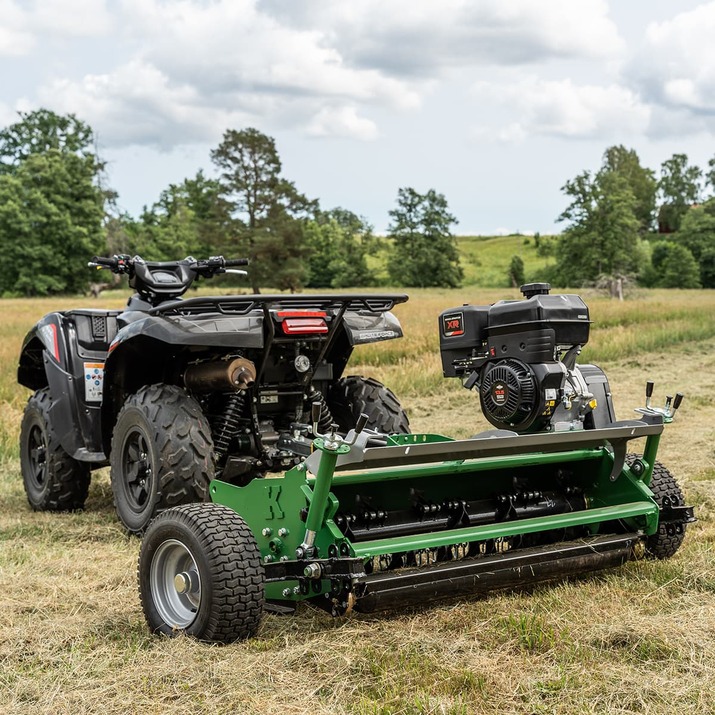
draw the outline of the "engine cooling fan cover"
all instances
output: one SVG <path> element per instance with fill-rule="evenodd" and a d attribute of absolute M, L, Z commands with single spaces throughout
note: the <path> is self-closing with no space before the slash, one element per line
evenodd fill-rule
<path fill-rule="evenodd" d="M 526 364 L 514 359 L 506 359 L 485 366 L 480 388 L 480 398 L 482 410 L 489 421 L 494 425 L 501 428 L 527 426 L 538 404 L 537 386 L 534 374 Z"/>

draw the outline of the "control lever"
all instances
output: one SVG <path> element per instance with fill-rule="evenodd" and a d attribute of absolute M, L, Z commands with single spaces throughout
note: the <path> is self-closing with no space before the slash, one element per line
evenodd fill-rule
<path fill-rule="evenodd" d="M 646 383 L 646 398 L 645 407 L 641 408 L 635 408 L 637 413 L 645 415 L 661 415 L 665 423 L 672 422 L 676 412 L 679 408 L 684 398 L 683 393 L 677 392 L 674 398 L 672 395 L 666 395 L 664 406 L 661 408 L 652 406 L 651 401 L 654 388 L 654 381 L 648 380 Z"/>

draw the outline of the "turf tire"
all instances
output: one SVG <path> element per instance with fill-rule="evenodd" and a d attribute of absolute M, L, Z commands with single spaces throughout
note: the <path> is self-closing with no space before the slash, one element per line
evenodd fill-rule
<path fill-rule="evenodd" d="M 160 384 L 144 387 L 129 397 L 119 413 L 113 432 L 110 462 L 111 470 L 110 474 L 115 506 L 119 519 L 130 533 L 142 534 L 152 518 L 165 509 L 183 504 L 208 500 L 208 486 L 214 475 L 213 443 L 209 424 L 198 403 L 177 386 Z"/>
<path fill-rule="evenodd" d="M 394 393 L 377 380 L 358 376 L 350 376 L 339 379 L 328 392 L 328 404 L 339 429 L 345 432 L 354 427 L 361 413 L 369 415 L 366 427 L 384 434 L 405 434 L 410 433 L 409 419 Z"/>
<path fill-rule="evenodd" d="M 20 457 L 24 488 L 30 505 L 35 511 L 69 511 L 83 508 L 87 497 L 91 478 L 88 465 L 74 459 L 62 448 L 51 423 L 50 412 L 52 400 L 48 387 L 34 393 L 29 399 L 25 409 L 21 425 L 20 438 Z"/>
<path fill-rule="evenodd" d="M 228 643 L 253 636 L 258 629 L 264 606 L 265 576 L 255 538 L 241 517 L 226 506 L 211 503 L 185 505 L 165 511 L 152 521 L 143 538 L 138 561 L 138 582 L 141 602 L 145 617 L 152 632 L 174 636 L 182 633 L 207 642 Z M 190 587 L 180 594 L 176 587 L 177 575 L 180 584 L 188 572 Z"/>
<path fill-rule="evenodd" d="M 671 557 L 678 551 L 685 537 L 685 524 L 659 524 L 657 532 L 647 538 L 646 547 L 648 557 L 656 559 L 666 559 Z M 684 496 L 675 478 L 663 464 L 657 461 L 654 465 L 651 480 L 649 486 L 659 507 L 663 508 L 664 503 L 668 502 L 672 505 L 681 505 L 685 504 Z M 629 465 L 641 455 L 628 454 L 626 460 Z"/>

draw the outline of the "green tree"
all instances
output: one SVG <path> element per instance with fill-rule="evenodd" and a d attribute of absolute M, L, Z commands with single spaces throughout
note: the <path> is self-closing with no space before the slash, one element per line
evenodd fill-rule
<path fill-rule="evenodd" d="M 338 208 L 325 212 L 319 212 L 315 221 L 310 221 L 306 227 L 306 240 L 310 248 L 309 266 L 310 272 L 309 287 L 356 287 L 374 284 L 376 278 L 367 263 L 367 256 L 375 250 L 378 243 L 372 232 L 372 228 L 366 220 L 343 208 Z"/>
<path fill-rule="evenodd" d="M 708 170 L 705 175 L 705 180 L 706 186 L 708 186 L 713 194 L 715 194 L 715 156 L 709 160 L 708 165 Z"/>
<path fill-rule="evenodd" d="M 104 250 L 102 225 L 105 203 L 110 195 L 99 186 L 99 179 L 103 166 L 94 153 L 91 128 L 71 115 L 63 117 L 46 110 L 19 115 L 22 120 L 0 131 L 0 243 L 3 259 L 0 269 L 0 291 L 32 295 L 83 290 L 88 282 L 88 274 L 79 268 L 90 255 Z"/>
<path fill-rule="evenodd" d="M 88 257 L 102 250 L 103 244 L 102 232 L 103 202 L 100 190 L 92 183 L 92 176 L 84 163 L 70 160 L 54 149 L 41 154 L 30 155 L 10 174 L 0 175 L 0 291 L 30 296 L 67 292 L 83 292 L 88 282 L 88 273 L 81 269 Z"/>
<path fill-rule="evenodd" d="M 524 263 L 521 257 L 517 255 L 512 255 L 508 272 L 508 277 L 510 285 L 515 288 L 519 287 L 525 283 Z"/>
<path fill-rule="evenodd" d="M 664 232 L 677 231 L 684 216 L 690 206 L 698 201 L 700 196 L 700 181 L 703 173 L 697 166 L 688 164 L 688 157 L 684 154 L 675 154 L 661 165 L 661 176 L 658 186 L 662 202 L 658 218 L 660 230 Z"/>
<path fill-rule="evenodd" d="M 653 248 L 652 260 L 654 272 L 656 278 L 654 286 L 665 288 L 697 288 L 701 287 L 700 278 L 700 270 L 697 262 L 690 251 L 682 245 L 669 241 L 656 242 Z"/>
<path fill-rule="evenodd" d="M 424 194 L 420 194 L 412 188 L 406 187 L 398 190 L 397 208 L 388 212 L 392 220 L 388 230 L 393 243 L 388 259 L 387 268 L 391 281 L 400 285 L 422 287 L 436 286 L 443 287 L 458 287 L 463 277 L 463 271 L 459 263 L 459 253 L 451 228 L 457 221 L 449 211 L 447 201 L 443 195 L 431 190 Z"/>
<path fill-rule="evenodd" d="M 149 208 L 145 208 L 138 221 L 125 216 L 114 219 L 122 224 L 122 231 L 118 232 L 113 223 L 109 225 L 114 244 L 121 238 L 123 242 L 120 252 L 138 253 L 147 260 L 174 260 L 188 256 L 203 257 L 235 251 L 236 247 L 230 245 L 231 232 L 235 230 L 235 224 L 230 215 L 230 205 L 223 199 L 218 181 L 206 178 L 200 170 L 194 179 L 185 179 L 181 184 L 172 184 L 160 194 L 159 199 Z"/>
<path fill-rule="evenodd" d="M 241 130 L 227 130 L 219 146 L 211 152 L 211 159 L 221 171 L 220 183 L 223 195 L 230 204 L 236 224 L 233 234 L 246 246 L 246 251 L 252 260 L 249 274 L 254 290 L 258 291 L 261 283 L 280 284 L 283 271 L 292 276 L 288 281 L 292 286 L 300 272 L 294 266 L 305 262 L 307 250 L 303 243 L 293 240 L 299 231 L 290 223 L 312 217 L 317 209 L 317 202 L 309 200 L 295 188 L 294 184 L 281 176 L 282 167 L 274 139 L 252 128 Z M 291 254 L 285 254 L 289 246 Z"/>
<path fill-rule="evenodd" d="M 645 262 L 640 237 L 640 224 L 635 213 L 637 202 L 627 180 L 617 172 L 600 170 L 595 176 L 586 171 L 566 183 L 562 190 L 571 198 L 571 202 L 558 219 L 571 222 L 559 238 L 556 249 L 555 281 L 564 286 L 578 286 L 607 277 L 627 276 L 638 272 Z"/>
<path fill-rule="evenodd" d="M 635 201 L 633 211 L 640 224 L 640 230 L 644 233 L 650 230 L 652 226 L 655 212 L 658 183 L 652 170 L 641 166 L 637 153 L 631 149 L 627 149 L 622 145 L 608 147 L 603 156 L 602 171 L 615 173 L 622 177 L 633 194 Z"/>
<path fill-rule="evenodd" d="M 676 235 L 677 242 L 687 247 L 698 261 L 705 250 L 715 249 L 715 199 L 711 199 L 700 206 L 692 207 L 684 214 L 679 230 Z"/>

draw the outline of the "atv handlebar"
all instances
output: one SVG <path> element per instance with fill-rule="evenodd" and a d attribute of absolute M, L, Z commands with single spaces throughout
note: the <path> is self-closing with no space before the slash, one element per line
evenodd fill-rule
<path fill-rule="evenodd" d="M 207 259 L 196 259 L 189 257 L 181 261 L 164 263 L 165 266 L 174 265 L 181 263 L 194 270 L 196 274 L 205 277 L 211 277 L 216 274 L 226 272 L 225 268 L 236 266 L 249 266 L 249 258 L 226 259 L 222 256 L 213 256 Z M 98 269 L 106 269 L 118 274 L 134 274 L 135 263 L 159 267 L 162 263 L 147 263 L 138 256 L 132 257 L 126 254 L 120 254 L 109 257 L 94 256 L 88 263 L 88 267 L 94 267 Z"/>
<path fill-rule="evenodd" d="M 240 258 L 238 259 L 224 259 L 224 267 L 249 266 L 249 259 L 245 258 Z"/>

